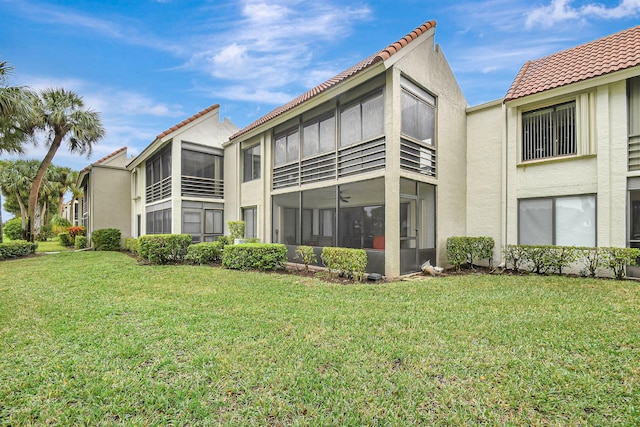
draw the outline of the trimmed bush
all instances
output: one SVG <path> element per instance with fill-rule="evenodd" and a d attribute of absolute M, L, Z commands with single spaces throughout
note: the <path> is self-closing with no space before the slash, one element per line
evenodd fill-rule
<path fill-rule="evenodd" d="M 5 222 L 2 232 L 11 240 L 21 240 L 23 237 L 22 226 L 22 222 L 21 218 L 13 218 Z"/>
<path fill-rule="evenodd" d="M 83 249 L 87 248 L 87 237 L 85 236 L 80 235 L 75 238 L 75 249 Z"/>
<path fill-rule="evenodd" d="M 138 253 L 138 239 L 136 238 L 125 238 L 124 241 L 124 249 L 129 252 L 136 254 Z"/>
<path fill-rule="evenodd" d="M 601 249 L 597 247 L 592 248 L 588 247 L 581 247 L 577 249 L 577 259 L 583 263 L 585 271 L 589 274 L 590 277 L 596 277 L 598 269 L 602 268 L 606 268 L 606 251 Z"/>
<path fill-rule="evenodd" d="M 187 250 L 187 253 L 185 258 L 187 262 L 200 265 L 218 262 L 222 259 L 222 254 L 224 246 L 225 246 L 223 242 L 216 241 L 212 242 L 204 242 L 190 245 Z"/>
<path fill-rule="evenodd" d="M 332 274 L 341 274 L 356 280 L 362 280 L 367 277 L 365 270 L 367 263 L 367 258 L 366 251 L 362 249 L 357 249 L 334 247 L 324 247 L 321 254 L 321 258 L 324 264 Z"/>
<path fill-rule="evenodd" d="M 607 248 L 602 248 L 606 251 L 605 264 L 612 272 L 616 279 L 623 279 L 626 275 L 626 267 L 630 265 L 633 266 L 637 265 L 637 260 L 640 256 L 640 249 L 634 248 L 624 248 L 611 247 Z"/>
<path fill-rule="evenodd" d="M 221 243 L 223 247 L 229 244 L 233 244 L 234 240 L 229 236 L 227 236 L 221 235 L 223 236 L 218 236 L 216 240 L 215 241 Z"/>
<path fill-rule="evenodd" d="M 236 239 L 244 238 L 245 234 L 245 221 L 227 221 L 228 226 L 230 235 L 231 243 Z"/>
<path fill-rule="evenodd" d="M 22 240 L 16 240 L 6 243 L 0 243 L 0 260 L 22 257 L 34 254 L 37 248 L 37 243 L 29 242 Z"/>
<path fill-rule="evenodd" d="M 93 231 L 91 236 L 91 240 L 92 246 L 94 250 L 107 251 L 119 251 L 121 248 L 121 234 L 120 230 L 113 228 L 106 228 Z"/>
<path fill-rule="evenodd" d="M 79 235 L 86 236 L 86 230 L 84 226 L 73 226 L 75 227 L 70 227 L 66 230 L 72 238 L 74 238 Z"/>
<path fill-rule="evenodd" d="M 75 245 L 74 244 L 74 238 L 72 238 L 68 232 L 63 232 L 58 234 L 58 239 L 60 243 L 60 245 L 66 247 Z"/>
<path fill-rule="evenodd" d="M 469 264 L 472 268 L 476 261 L 486 259 L 491 265 L 495 243 L 493 238 L 484 236 L 478 237 L 454 236 L 448 238 L 446 242 L 446 251 L 449 262 L 459 271 L 463 264 Z"/>
<path fill-rule="evenodd" d="M 306 272 L 309 272 L 309 265 L 317 262 L 317 258 L 314 251 L 313 247 L 309 246 L 298 246 L 296 249 L 296 259 L 300 261 L 304 264 Z"/>
<path fill-rule="evenodd" d="M 508 269 L 510 265 L 512 270 L 518 271 L 524 267 L 528 261 L 526 249 L 521 245 L 506 245 L 503 251 L 506 266 Z"/>
<path fill-rule="evenodd" d="M 141 236 L 138 240 L 138 253 L 141 258 L 148 261 L 153 264 L 157 264 L 180 263 L 184 262 L 188 248 L 192 241 L 191 235 L 187 234 L 152 234 Z"/>
<path fill-rule="evenodd" d="M 222 258 L 222 265 L 227 268 L 231 269 L 248 270 L 254 269 L 259 270 L 274 270 L 282 266 L 287 259 L 287 250 L 284 244 L 247 243 L 247 244 L 228 245 L 224 247 Z"/>

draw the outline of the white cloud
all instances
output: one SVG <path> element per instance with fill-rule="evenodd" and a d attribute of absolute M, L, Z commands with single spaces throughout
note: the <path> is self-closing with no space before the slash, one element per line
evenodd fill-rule
<path fill-rule="evenodd" d="M 582 21 L 590 18 L 611 19 L 630 18 L 640 13 L 640 0 L 623 0 L 616 6 L 608 7 L 599 3 L 588 4 L 580 7 L 575 7 L 571 6 L 572 0 L 552 0 L 550 4 L 534 9 L 527 13 L 525 24 L 526 29 L 531 29 L 537 26 L 544 28 L 550 28 L 556 24 L 571 21 Z"/>

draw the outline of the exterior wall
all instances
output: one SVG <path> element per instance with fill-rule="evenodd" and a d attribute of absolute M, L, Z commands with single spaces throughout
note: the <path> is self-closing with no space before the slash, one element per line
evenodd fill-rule
<path fill-rule="evenodd" d="M 467 236 L 489 236 L 495 240 L 494 263 L 500 263 L 502 256 L 502 247 L 505 243 L 504 238 L 505 184 L 505 157 L 504 112 L 501 100 L 469 109 L 467 115 Z"/>
<path fill-rule="evenodd" d="M 89 239 L 92 232 L 98 229 L 109 228 L 116 228 L 120 230 L 123 238 L 131 236 L 131 227 L 130 220 L 131 216 L 130 201 L 130 175 L 127 169 L 94 165 L 91 170 L 91 177 L 89 181 L 89 203 L 89 225 L 87 233 Z"/>
<path fill-rule="evenodd" d="M 437 45 L 434 46 L 433 34 L 427 39 L 407 50 L 394 66 L 395 77 L 402 74 L 436 96 L 437 102 L 436 121 L 437 169 L 437 180 L 400 170 L 400 176 L 437 185 L 436 208 L 436 237 L 437 261 L 438 265 L 446 265 L 446 239 L 451 236 L 466 235 L 467 199 L 467 169 L 465 164 L 467 145 L 466 112 L 467 103 L 443 53 Z M 400 103 L 398 98 L 394 106 L 394 122 L 400 127 Z M 397 97 L 401 96 L 398 77 L 394 89 Z M 393 196 L 389 193 L 394 189 L 387 189 L 387 197 Z M 394 155 L 399 157 L 399 149 L 395 149 Z M 397 136 L 393 140 L 399 142 L 399 128 Z"/>

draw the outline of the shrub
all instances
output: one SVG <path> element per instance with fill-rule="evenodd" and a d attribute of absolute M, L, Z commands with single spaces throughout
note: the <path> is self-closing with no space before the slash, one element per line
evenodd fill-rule
<path fill-rule="evenodd" d="M 227 223 L 229 229 L 231 242 L 237 239 L 243 238 L 245 234 L 245 221 L 229 221 Z"/>
<path fill-rule="evenodd" d="M 224 245 L 223 242 L 216 241 L 212 242 L 204 242 L 191 245 L 187 248 L 186 261 L 193 264 L 209 264 L 220 261 L 222 258 L 222 254 Z"/>
<path fill-rule="evenodd" d="M 92 233 L 91 240 L 92 246 L 94 250 L 109 251 L 116 251 L 120 250 L 121 246 L 121 234 L 120 230 L 113 228 L 97 229 Z"/>
<path fill-rule="evenodd" d="M 124 241 L 124 249 L 129 252 L 136 254 L 138 253 L 138 239 L 136 238 L 125 238 Z"/>
<path fill-rule="evenodd" d="M 626 273 L 626 266 L 631 265 L 637 265 L 637 260 L 640 256 L 640 249 L 634 248 L 626 248 L 611 247 L 607 248 L 601 248 L 606 251 L 605 260 L 605 264 L 612 272 L 616 279 L 621 279 L 625 277 Z"/>
<path fill-rule="evenodd" d="M 306 272 L 309 272 L 309 265 L 317 262 L 317 258 L 314 252 L 313 247 L 309 246 L 298 246 L 296 249 L 296 258 L 304 264 Z"/>
<path fill-rule="evenodd" d="M 71 225 L 68 219 L 57 214 L 54 214 L 50 222 L 52 229 L 53 234 L 56 235 L 66 231 Z"/>
<path fill-rule="evenodd" d="M 67 247 L 70 246 L 74 245 L 74 240 L 75 239 L 70 236 L 69 232 L 63 232 L 57 235 L 61 246 Z"/>
<path fill-rule="evenodd" d="M 179 263 L 184 262 L 188 247 L 191 243 L 192 239 L 191 235 L 187 234 L 153 234 L 141 236 L 138 240 L 138 250 L 139 256 L 153 264 L 158 264 Z"/>
<path fill-rule="evenodd" d="M 37 248 L 37 243 L 29 242 L 22 240 L 17 240 L 5 243 L 0 243 L 0 260 L 5 260 L 3 259 L 22 257 L 34 254 Z"/>
<path fill-rule="evenodd" d="M 87 237 L 85 236 L 80 235 L 75 238 L 75 249 L 83 249 L 87 248 Z"/>
<path fill-rule="evenodd" d="M 486 259 L 490 262 L 493 256 L 493 251 L 495 244 L 493 238 L 489 237 L 461 237 L 455 236 L 447 238 L 446 245 L 446 251 L 449 262 L 459 271 L 461 266 L 466 263 L 473 267 L 475 261 Z"/>
<path fill-rule="evenodd" d="M 550 246 L 545 248 L 547 249 L 545 256 L 545 272 L 562 274 L 562 269 L 571 265 L 578 257 L 578 253 L 577 248 L 566 246 Z"/>
<path fill-rule="evenodd" d="M 503 252 L 506 266 L 508 268 L 509 264 L 513 270 L 517 271 L 524 267 L 528 260 L 527 255 L 526 249 L 521 245 L 506 245 Z"/>
<path fill-rule="evenodd" d="M 576 258 L 582 262 L 586 270 L 591 277 L 596 277 L 597 270 L 602 267 L 606 267 L 605 263 L 606 261 L 606 251 L 602 250 L 597 247 L 592 248 L 588 247 L 577 248 L 578 253 Z"/>
<path fill-rule="evenodd" d="M 247 243 L 243 244 L 225 246 L 222 257 L 222 265 L 227 268 L 245 270 L 253 269 L 260 270 L 274 270 L 282 266 L 287 259 L 287 250 L 284 244 Z"/>
<path fill-rule="evenodd" d="M 332 274 L 342 274 L 348 277 L 358 280 L 363 280 L 367 275 L 365 271 L 367 263 L 367 258 L 366 251 L 362 249 L 357 249 L 333 247 L 324 247 L 321 254 L 322 261 Z"/>
<path fill-rule="evenodd" d="M 75 226 L 73 227 L 69 227 L 68 230 L 67 230 L 71 237 L 75 239 L 75 237 L 79 235 L 86 236 L 86 230 L 84 226 Z"/>
<path fill-rule="evenodd" d="M 495 245 L 494 239 L 491 237 L 480 236 L 482 237 L 468 237 L 469 244 L 468 252 L 468 261 L 470 265 L 474 265 L 474 261 L 477 261 L 487 259 L 490 265 L 493 257 L 493 252 Z"/>
<path fill-rule="evenodd" d="M 216 242 L 220 242 L 222 246 L 223 247 L 229 244 L 233 244 L 233 240 L 230 236 L 226 236 L 222 235 L 217 237 Z"/>
<path fill-rule="evenodd" d="M 13 218 L 5 222 L 2 232 L 11 240 L 20 240 L 23 238 L 22 223 L 21 218 Z"/>

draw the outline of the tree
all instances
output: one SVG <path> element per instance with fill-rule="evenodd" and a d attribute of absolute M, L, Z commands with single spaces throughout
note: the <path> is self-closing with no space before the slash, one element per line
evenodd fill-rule
<path fill-rule="evenodd" d="M 8 76 L 12 73 L 13 69 L 6 61 L 0 61 L 0 154 L 3 152 L 16 153 L 18 154 L 23 153 L 23 145 L 28 140 L 30 127 L 29 124 L 32 118 L 33 112 L 33 108 L 36 96 L 32 91 L 24 87 L 12 86 L 7 86 Z"/>
<path fill-rule="evenodd" d="M 35 217 L 40 187 L 46 172 L 62 143 L 67 142 L 69 152 L 90 155 L 93 147 L 104 135 L 105 131 L 102 125 L 99 113 L 91 110 L 84 109 L 82 98 L 75 93 L 64 89 L 46 89 L 39 94 L 39 101 L 36 106 L 34 129 L 44 132 L 49 148 L 39 167 L 33 182 L 29 196 L 28 215 L 30 219 L 29 240 L 33 242 L 37 234 Z"/>
<path fill-rule="evenodd" d="M 28 210 L 28 197 L 31 187 L 33 179 L 37 171 L 39 163 L 35 160 L 14 160 L 12 161 L 3 161 L 0 165 L 0 189 L 6 199 L 5 207 L 10 201 L 12 204 L 16 203 L 19 207 L 18 213 L 22 220 L 22 227 L 26 234 Z"/>

